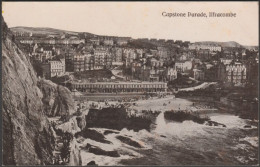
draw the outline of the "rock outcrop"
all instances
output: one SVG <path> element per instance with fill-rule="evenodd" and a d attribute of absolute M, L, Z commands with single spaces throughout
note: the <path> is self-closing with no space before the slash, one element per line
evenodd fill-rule
<path fill-rule="evenodd" d="M 2 17 L 2 99 L 3 135 L 3 165 L 37 165 L 39 164 L 44 165 L 51 164 L 51 158 L 54 147 L 54 139 L 49 122 L 47 119 L 46 113 L 47 113 L 53 116 L 60 115 L 67 115 L 73 111 L 71 96 L 68 96 L 68 90 L 57 85 L 54 91 L 55 96 L 53 104 L 50 109 L 55 108 L 49 112 L 48 104 L 41 101 L 46 99 L 46 92 L 42 93 L 41 89 L 46 90 L 43 88 L 39 89 L 38 84 L 39 81 L 36 75 L 27 55 L 19 47 L 14 41 L 14 38 Z M 62 111 L 66 111 L 63 114 Z"/>
<path fill-rule="evenodd" d="M 67 120 L 68 118 L 67 116 L 71 115 L 74 113 L 75 109 L 74 101 L 72 100 L 72 96 L 70 90 L 65 87 L 58 85 L 48 80 L 41 79 L 38 83 L 38 87 L 40 88 L 43 95 L 42 101 L 44 105 L 44 110 L 47 116 L 53 117 L 57 116 L 61 116 L 63 118 Z"/>

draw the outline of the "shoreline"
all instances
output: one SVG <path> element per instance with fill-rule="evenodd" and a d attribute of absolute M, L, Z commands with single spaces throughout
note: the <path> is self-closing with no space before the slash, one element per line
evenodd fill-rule
<path fill-rule="evenodd" d="M 198 104 L 203 106 L 209 103 L 214 101 L 211 100 L 205 101 L 201 99 L 193 100 L 190 98 L 185 97 L 179 98 L 175 98 L 172 94 L 164 97 L 151 97 L 147 99 L 139 99 L 132 101 L 131 100 L 123 102 L 114 101 L 114 102 L 110 101 L 106 101 L 102 102 L 98 101 L 84 101 L 86 102 L 77 101 L 76 104 L 82 104 L 87 106 L 81 108 L 79 105 L 81 114 L 86 114 L 84 110 L 89 110 L 88 106 L 93 104 L 98 105 L 96 110 L 101 110 L 108 107 L 116 107 L 116 104 L 130 104 L 126 106 L 126 112 L 131 113 L 132 111 L 136 111 L 133 116 L 140 116 L 147 113 L 143 110 L 150 111 L 160 111 L 160 113 L 164 113 L 166 111 L 170 111 L 171 108 L 176 110 L 181 109 L 186 110 L 187 106 L 192 107 L 194 102 L 201 102 L 193 106 L 199 106 Z M 117 157 L 101 155 L 92 155 L 94 153 L 86 152 L 80 149 L 72 149 L 70 156 L 73 156 L 74 158 L 71 157 L 73 162 L 69 163 L 81 163 L 85 165 L 92 161 L 99 164 L 102 163 L 98 158 L 104 157 L 107 159 L 113 159 L 114 163 L 121 164 L 125 162 L 134 161 L 141 157 L 133 157 L 132 156 L 133 160 L 129 159 L 129 157 L 125 159 L 123 157 L 118 159 Z M 111 139 L 116 140 L 118 145 L 123 145 L 120 147 L 125 147 L 125 144 L 122 143 L 122 141 L 117 141 L 116 137 L 117 136 L 123 136 L 126 141 L 131 142 L 130 139 L 134 141 L 137 139 L 136 136 L 128 135 L 122 135 L 122 131 L 132 132 L 138 134 L 141 132 L 139 131 L 129 130 L 120 128 L 120 130 L 107 131 L 107 133 L 101 133 L 106 139 L 111 140 Z M 91 146 L 92 151 L 97 152 L 100 154 L 113 154 L 105 149 L 101 147 L 97 148 L 96 146 Z M 205 113 L 205 114 L 217 116 L 220 116 L 225 113 L 229 115 L 234 115 L 233 113 L 227 112 L 223 110 L 219 111 L 213 111 L 215 112 Z M 169 121 L 169 123 L 178 126 L 186 126 L 186 124 L 196 124 L 188 121 L 178 123 Z M 155 119 L 150 127 L 152 130 L 152 132 L 146 131 L 149 133 L 153 133 L 157 127 L 156 121 Z M 94 130 L 100 133 L 99 131 L 103 127 L 95 127 L 93 124 L 93 128 L 86 126 L 87 129 Z M 161 140 L 168 140 L 168 135 L 162 134 L 158 134 Z M 90 138 L 82 138 L 85 142 L 89 141 L 93 141 L 94 145 L 97 141 Z M 89 156 L 88 161 L 84 160 L 84 156 L 88 156 L 91 155 L 91 159 Z M 208 127 L 212 126 L 213 128 L 215 122 L 211 120 L 212 125 L 206 126 Z M 137 153 L 143 152 L 142 149 L 138 149 Z M 116 153 L 116 146 L 114 150 L 109 151 L 115 151 L 112 153 Z M 81 146 L 81 142 L 76 145 Z M 114 119 L 113 115 L 110 119 Z M 146 155 L 141 155 L 143 156 L 147 158 Z M 141 139 L 140 142 L 144 142 Z M 218 128 L 223 128 L 221 127 L 215 127 Z M 118 153 L 121 154 L 120 150 Z M 87 111 L 87 116 L 89 113 Z M 222 125 L 221 123 L 218 125 Z M 74 156 L 78 156 L 77 158 Z"/>

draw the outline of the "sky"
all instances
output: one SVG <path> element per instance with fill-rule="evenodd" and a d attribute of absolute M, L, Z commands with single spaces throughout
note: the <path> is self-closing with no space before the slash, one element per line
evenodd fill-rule
<path fill-rule="evenodd" d="M 126 36 L 134 38 L 154 38 L 180 40 L 195 42 L 196 41 L 218 41 L 220 42 L 235 41 L 243 45 L 258 45 L 259 33 L 259 19 L 258 2 L 155 2 L 150 2 L 2 2 L 2 14 L 9 27 L 23 26 L 30 27 L 47 27 L 79 32 L 87 32 L 99 35 L 120 36 Z M 163 17 L 161 12 L 179 12 L 183 13 L 192 12 L 198 13 L 219 12 L 231 12 L 236 13 L 236 18 L 192 18 L 188 17 L 184 18 Z"/>

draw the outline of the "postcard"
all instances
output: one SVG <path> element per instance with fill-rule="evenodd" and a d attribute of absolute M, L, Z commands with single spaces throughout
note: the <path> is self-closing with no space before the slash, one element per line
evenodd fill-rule
<path fill-rule="evenodd" d="M 94 2 L 90 1 L 70 2 L 27 2 L 2 2 L 2 149 L 2 165 L 23 166 L 43 166 L 47 165 L 76 166 L 92 165 L 97 166 L 132 166 L 139 165 L 158 166 L 211 165 L 216 166 L 259 165 L 258 111 L 259 99 L 258 79 L 259 53 L 259 5 L 258 1 L 220 2 L 161 2 L 157 1 L 147 2 Z"/>

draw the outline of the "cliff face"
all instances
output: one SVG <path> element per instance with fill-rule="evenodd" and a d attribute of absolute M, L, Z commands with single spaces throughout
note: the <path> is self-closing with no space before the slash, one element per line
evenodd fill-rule
<path fill-rule="evenodd" d="M 38 87 L 40 88 L 42 93 L 43 93 L 43 97 L 42 101 L 44 105 L 44 110 L 46 115 L 51 117 L 60 116 L 65 119 L 67 118 L 65 117 L 71 115 L 75 111 L 75 107 L 74 102 L 72 99 L 72 97 L 71 93 L 67 88 L 56 84 L 48 80 L 41 79 L 38 83 Z"/>
<path fill-rule="evenodd" d="M 50 164 L 51 160 L 52 151 L 54 147 L 54 140 L 50 125 L 48 121 L 45 113 L 52 115 L 66 115 L 73 112 L 72 101 L 71 97 L 65 93 L 69 93 L 67 90 L 56 85 L 57 90 L 53 89 L 54 92 L 58 92 L 54 98 L 53 96 L 54 103 L 59 109 L 48 111 L 48 104 L 41 101 L 47 96 L 41 92 L 44 88 L 39 89 L 38 84 L 38 79 L 25 53 L 19 49 L 19 48 L 13 41 L 12 36 L 2 17 L 2 96 L 3 136 L 3 165 L 27 165 Z"/>

